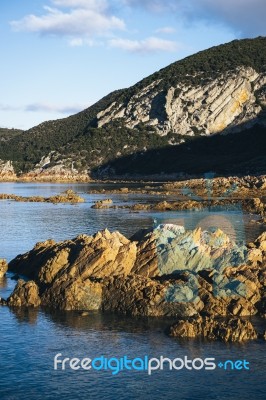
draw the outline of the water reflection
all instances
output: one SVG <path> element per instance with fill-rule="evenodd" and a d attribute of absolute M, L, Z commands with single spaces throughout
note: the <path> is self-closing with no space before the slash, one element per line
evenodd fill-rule
<path fill-rule="evenodd" d="M 111 313 L 106 314 L 104 313 L 93 311 L 89 312 L 88 315 L 83 316 L 81 312 L 77 311 L 59 311 L 47 309 L 42 310 L 48 320 L 49 319 L 54 323 L 61 326 L 81 330 L 87 330 L 96 329 L 100 331 L 126 332 L 131 333 L 138 333 L 150 331 L 165 332 L 167 328 L 175 319 L 173 318 L 166 318 L 136 317 L 133 318 L 119 314 Z"/>
<path fill-rule="evenodd" d="M 5 289 L 7 288 L 8 284 L 8 280 L 6 276 L 2 277 L 0 279 L 0 290 Z"/>
<path fill-rule="evenodd" d="M 26 323 L 31 325 L 35 325 L 36 324 L 38 319 L 39 309 L 38 309 L 31 307 L 9 307 L 9 308 L 11 312 L 19 323 Z"/>

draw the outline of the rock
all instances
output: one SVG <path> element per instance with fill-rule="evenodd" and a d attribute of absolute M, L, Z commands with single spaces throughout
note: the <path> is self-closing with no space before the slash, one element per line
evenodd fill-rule
<path fill-rule="evenodd" d="M 193 209 L 195 210 L 199 210 L 203 208 L 203 204 L 198 201 L 190 200 L 186 201 L 172 202 L 171 203 L 166 201 L 160 202 L 154 205 L 151 205 L 151 209 L 153 209 L 157 211 L 163 211 L 178 210 L 180 211 L 185 210 L 189 210 Z"/>
<path fill-rule="evenodd" d="M 34 248 L 26 254 L 18 256 L 9 263 L 9 270 L 34 280 L 39 288 L 42 305 L 60 309 L 85 311 L 90 310 L 100 310 L 116 312 L 130 315 L 190 317 L 200 315 L 204 317 L 231 316 L 244 317 L 257 314 L 264 315 L 266 311 L 265 291 L 266 283 L 266 266 L 263 262 L 264 252 L 259 249 L 264 240 L 264 235 L 260 236 L 251 247 L 237 246 L 228 236 L 218 229 L 213 232 L 203 231 L 199 228 L 192 231 L 186 231 L 184 227 L 172 224 L 160 225 L 155 229 L 142 230 L 138 232 L 129 240 L 118 232 L 101 231 L 92 236 L 80 235 L 74 239 L 57 243 L 52 240 L 36 244 Z M 262 259 L 258 257 L 257 250 L 261 251 Z"/>
<path fill-rule="evenodd" d="M 81 311 L 80 316 L 85 317 L 89 315 L 89 312 L 85 311 L 83 312 L 82 313 Z"/>
<path fill-rule="evenodd" d="M 130 273 L 135 262 L 136 256 L 136 243 L 130 241 L 118 232 L 110 233 L 107 229 L 92 236 L 81 235 L 72 240 L 57 243 L 53 241 L 47 241 L 42 243 L 38 243 L 31 251 L 23 255 L 17 257 L 9 263 L 9 270 L 24 275 L 34 280 L 42 287 L 49 285 L 59 278 L 66 281 L 79 278 L 86 279 L 89 277 L 103 277 L 122 274 L 126 275 Z"/>
<path fill-rule="evenodd" d="M 184 282 L 176 281 L 171 282 L 167 281 L 162 283 L 148 278 L 136 275 L 129 275 L 128 277 L 120 276 L 104 281 L 103 298 L 103 303 L 102 307 L 104 311 L 108 311 L 117 312 L 133 316 L 188 316 L 197 315 L 204 305 L 197 296 L 192 296 L 188 302 L 186 298 L 174 298 L 174 293 L 175 285 L 177 286 L 176 295 L 177 295 L 181 286 L 185 287 Z"/>
<path fill-rule="evenodd" d="M 255 247 L 261 251 L 264 256 L 266 253 L 266 231 L 262 233 L 254 242 Z"/>
<path fill-rule="evenodd" d="M 243 201 L 243 205 L 245 210 L 251 213 L 257 214 L 260 215 L 264 215 L 265 207 L 264 202 L 259 198 L 254 198 L 250 199 L 247 199 Z"/>
<path fill-rule="evenodd" d="M 80 163 L 72 161 L 69 157 L 65 157 L 55 151 L 51 151 L 48 155 L 47 152 L 41 159 L 30 171 L 20 175 L 19 179 L 23 181 L 52 182 L 87 182 L 91 180 L 88 174 L 88 170 L 86 167 L 84 168 L 80 165 L 79 169 L 74 168 L 74 164 Z M 38 130 L 38 126 L 32 129 Z M 37 134 L 40 132 L 34 132 Z"/>
<path fill-rule="evenodd" d="M 13 292 L 9 298 L 7 299 L 7 303 L 9 306 L 16 307 L 37 307 L 41 304 L 41 300 L 39 296 L 39 289 L 35 282 L 34 281 L 30 281 L 26 282 L 21 279 L 19 279 L 17 284 Z"/>
<path fill-rule="evenodd" d="M 258 311 L 259 311 L 261 316 L 266 316 L 266 294 L 264 290 L 264 293 L 262 297 L 258 303 L 257 305 Z"/>
<path fill-rule="evenodd" d="M 111 199 L 104 199 L 106 200 L 102 200 L 95 202 L 95 204 L 90 207 L 93 208 L 98 209 L 109 208 L 110 204 L 111 206 L 113 202 Z"/>
<path fill-rule="evenodd" d="M 94 282 L 89 279 L 76 278 L 72 279 L 68 277 L 68 279 L 64 276 L 56 280 L 44 292 L 41 297 L 42 305 L 56 309 L 67 310 L 97 310 L 101 308 L 102 302 L 102 286 L 99 282 Z"/>
<path fill-rule="evenodd" d="M 159 225 L 153 232 L 146 234 L 138 244 L 137 249 L 137 257 L 133 272 L 150 277 L 172 274 L 179 271 L 186 270 L 197 272 L 201 270 L 212 270 L 221 271 L 229 265 L 241 265 L 245 262 L 246 246 L 238 246 L 230 240 L 228 236 L 218 229 L 214 232 L 202 231 L 200 227 L 192 231 L 185 231 L 184 227 L 170 224 Z"/>
<path fill-rule="evenodd" d="M 239 318 L 232 318 L 225 320 L 199 317 L 197 318 L 191 318 L 187 320 L 181 320 L 170 327 L 170 336 L 181 338 L 192 338 L 201 337 L 213 340 L 220 340 L 226 342 L 239 342 L 247 340 L 256 339 L 258 336 L 251 322 L 247 320 L 242 320 Z"/>
<path fill-rule="evenodd" d="M 0 278 L 4 277 L 8 269 L 8 265 L 6 261 L 7 260 L 1 259 L 0 260 Z"/>
<path fill-rule="evenodd" d="M 67 190 L 61 194 L 53 196 L 49 198 L 47 198 L 44 200 L 50 202 L 55 203 L 80 203 L 85 201 L 84 199 L 72 190 L 68 189 L 70 190 Z"/>
<path fill-rule="evenodd" d="M 17 178 L 13 165 L 12 161 L 4 161 L 0 159 L 0 181 L 16 181 L 17 179 Z"/>
<path fill-rule="evenodd" d="M 0 200 L 7 200 L 5 199 L 13 200 L 19 202 L 38 202 L 55 203 L 53 204 L 62 203 L 80 203 L 85 201 L 85 200 L 72 190 L 68 190 L 58 195 L 57 195 L 49 197 L 35 196 L 29 197 L 25 197 L 12 194 L 0 194 Z"/>
<path fill-rule="evenodd" d="M 93 278 L 100 278 L 123 274 L 125 276 L 130 273 L 135 261 L 136 255 L 136 242 L 131 242 L 118 232 L 110 233 L 107 229 L 92 236 L 81 235 L 72 240 L 57 243 L 51 240 L 41 243 L 37 243 L 34 249 L 24 255 L 18 257 L 11 262 L 9 266 L 12 271 L 25 275 L 36 281 L 40 288 L 41 292 L 42 305 L 60 309 L 73 310 L 96 310 L 100 308 L 102 303 L 102 287 L 101 283 L 90 280 Z"/>
<path fill-rule="evenodd" d="M 160 133 L 175 132 L 182 135 L 195 135 L 194 131 L 201 132 L 206 135 L 222 131 L 226 129 L 232 130 L 232 126 L 238 126 L 253 119 L 260 113 L 261 108 L 257 103 L 254 93 L 254 81 L 258 90 L 265 84 L 265 78 L 250 67 L 240 67 L 209 81 L 205 80 L 195 85 L 182 82 L 165 90 L 160 89 L 160 79 L 156 80 L 141 88 L 126 103 L 114 102 L 105 109 L 100 111 L 97 115 L 99 128 L 117 119 L 122 120 L 128 128 L 133 128 L 141 123 L 154 127 Z"/>

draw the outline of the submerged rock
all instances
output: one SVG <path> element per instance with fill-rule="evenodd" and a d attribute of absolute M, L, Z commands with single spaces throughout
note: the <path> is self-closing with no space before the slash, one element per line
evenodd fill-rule
<path fill-rule="evenodd" d="M 103 199 L 105 200 L 96 201 L 94 205 L 91 206 L 91 208 L 99 209 L 108 208 L 109 208 L 109 206 L 113 204 L 113 201 L 110 199 Z"/>

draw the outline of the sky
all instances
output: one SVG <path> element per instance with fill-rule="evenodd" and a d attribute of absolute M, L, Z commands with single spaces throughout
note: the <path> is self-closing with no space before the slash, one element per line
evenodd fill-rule
<path fill-rule="evenodd" d="M 0 50 L 1 54 L 0 73 L 0 127 L 27 129 L 47 120 L 62 118 L 85 109 L 107 94 L 114 90 L 131 86 L 143 78 L 173 62 L 204 49 L 236 39 L 266 35 L 266 0 L 0 0 Z"/>

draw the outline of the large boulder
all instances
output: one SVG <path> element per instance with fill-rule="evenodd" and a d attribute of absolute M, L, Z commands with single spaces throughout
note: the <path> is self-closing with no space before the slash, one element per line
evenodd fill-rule
<path fill-rule="evenodd" d="M 187 270 L 193 272 L 198 272 L 202 270 L 214 270 L 221 272 L 228 266 L 236 266 L 244 264 L 246 260 L 247 248 L 243 245 L 238 245 L 229 238 L 225 233 L 218 229 L 214 232 L 204 231 L 200 228 L 190 231 L 181 226 L 170 224 L 162 224 L 152 231 L 144 235 L 138 244 L 137 253 L 137 257 L 133 272 L 146 276 L 151 277 L 173 274 L 177 272 Z"/>
<path fill-rule="evenodd" d="M 24 280 L 20 279 L 19 279 L 17 284 L 13 292 L 9 298 L 7 299 L 7 303 L 9 306 L 18 307 L 37 307 L 41 304 L 41 300 L 39 294 L 39 289 L 35 282 L 31 281 L 25 282 Z"/>
<path fill-rule="evenodd" d="M 41 299 L 42 305 L 57 309 L 70 310 L 99 310 L 102 305 L 102 287 L 101 283 L 91 281 L 89 278 L 85 279 L 84 280 L 80 278 L 67 280 L 59 278 L 44 292 Z"/>
<path fill-rule="evenodd" d="M 57 279 L 68 281 L 78 279 L 86 279 L 89 277 L 102 277 L 122 274 L 126 275 L 130 273 L 135 262 L 136 256 L 136 243 L 130 241 L 118 232 L 111 233 L 107 230 L 95 234 L 94 236 L 81 235 L 72 240 L 69 240 L 57 243 L 51 240 L 41 243 L 37 243 L 33 249 L 24 255 L 20 255 L 10 262 L 9 269 L 14 272 L 24 275 L 34 280 L 39 284 L 41 288 L 45 288 L 53 283 Z"/>
<path fill-rule="evenodd" d="M 11 271 L 24 275 L 34 280 L 38 285 L 40 289 L 42 305 L 67 310 L 98 310 L 102 305 L 102 284 L 98 281 L 103 278 L 119 275 L 127 276 L 133 267 L 136 257 L 136 243 L 130 241 L 118 232 L 110 233 L 107 229 L 92 236 L 81 235 L 74 239 L 57 243 L 51 240 L 41 243 L 37 243 L 33 250 L 23 255 L 18 256 L 10 263 L 9 267 Z M 16 290 L 14 294 L 17 299 Z M 10 301 L 14 303 L 13 297 Z"/>
<path fill-rule="evenodd" d="M 197 315 L 204 305 L 198 296 L 192 293 L 190 298 L 185 282 L 181 280 L 170 280 L 162 282 L 134 274 L 126 277 L 123 276 L 115 277 L 105 280 L 103 288 L 103 302 L 102 307 L 104 311 L 114 311 L 129 315 L 138 316 L 136 315 L 149 316 L 187 316 Z M 177 286 L 179 290 L 174 291 Z"/>

